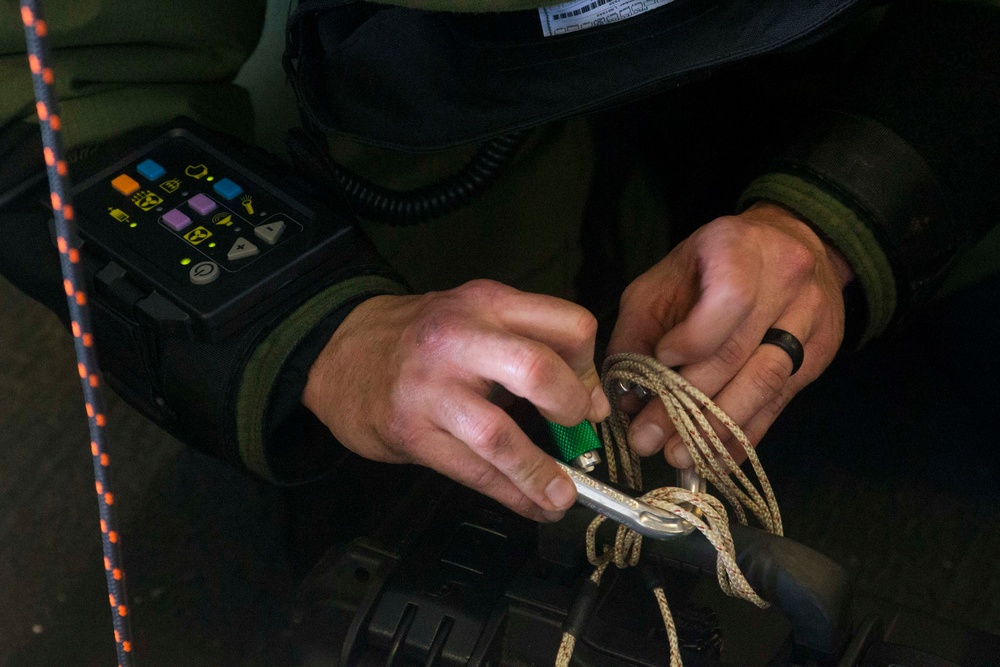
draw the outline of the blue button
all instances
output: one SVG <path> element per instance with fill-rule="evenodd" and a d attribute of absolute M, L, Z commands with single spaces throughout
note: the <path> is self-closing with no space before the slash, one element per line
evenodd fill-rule
<path fill-rule="evenodd" d="M 150 159 L 148 159 L 137 165 L 136 169 L 141 175 L 150 180 L 156 180 L 165 174 L 165 169 L 160 164 Z"/>
<path fill-rule="evenodd" d="M 243 193 L 242 187 L 228 178 L 224 178 L 214 183 L 214 188 L 215 192 L 227 200 L 231 200 Z"/>

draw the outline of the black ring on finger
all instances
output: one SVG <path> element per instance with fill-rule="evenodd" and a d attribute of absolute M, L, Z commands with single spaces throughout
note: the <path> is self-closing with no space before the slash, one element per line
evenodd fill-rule
<path fill-rule="evenodd" d="M 794 375 L 801 366 L 804 360 L 804 350 L 800 341 L 792 334 L 784 330 L 776 328 L 769 328 L 765 334 L 760 345 L 769 344 L 774 345 L 785 351 L 791 359 L 793 364 L 791 374 Z"/>

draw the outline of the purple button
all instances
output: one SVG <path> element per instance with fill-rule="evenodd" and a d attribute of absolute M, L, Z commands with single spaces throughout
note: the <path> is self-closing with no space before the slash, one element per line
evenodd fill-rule
<path fill-rule="evenodd" d="M 173 209 L 162 216 L 163 221 L 171 228 L 175 231 L 179 231 L 191 224 L 191 219 L 184 213 L 177 209 Z"/>
<path fill-rule="evenodd" d="M 217 203 L 205 194 L 198 194 L 188 200 L 188 205 L 195 211 L 203 216 L 209 214 L 217 208 Z"/>

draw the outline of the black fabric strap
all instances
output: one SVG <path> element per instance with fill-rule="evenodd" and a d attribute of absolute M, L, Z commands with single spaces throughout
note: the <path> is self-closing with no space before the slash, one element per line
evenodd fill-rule
<path fill-rule="evenodd" d="M 329 430 L 315 415 L 302 404 L 301 399 L 311 367 L 340 325 L 360 303 L 377 294 L 364 293 L 327 316 L 296 348 L 286 362 L 273 390 L 273 399 L 268 408 L 263 427 L 268 441 L 275 444 L 273 455 L 268 457 L 269 466 L 278 480 L 303 481 L 327 472 L 338 459 L 346 454 Z"/>

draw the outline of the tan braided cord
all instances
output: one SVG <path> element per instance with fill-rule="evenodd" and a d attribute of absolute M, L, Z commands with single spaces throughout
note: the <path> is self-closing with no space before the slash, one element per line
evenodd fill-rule
<path fill-rule="evenodd" d="M 691 456 L 696 471 L 720 492 L 732 508 L 739 522 L 747 525 L 747 508 L 768 532 L 782 535 L 782 522 L 772 487 L 751 444 L 738 425 L 706 396 L 677 373 L 651 357 L 634 354 L 619 354 L 606 359 L 602 375 L 604 389 L 612 405 L 612 414 L 600 427 L 611 482 L 620 482 L 637 491 L 642 489 L 640 462 L 628 443 L 629 416 L 620 408 L 617 384 L 642 386 L 662 401 L 670 418 Z M 726 594 L 747 600 L 762 608 L 769 606 L 750 586 L 736 562 L 735 548 L 729 528 L 729 518 L 721 501 L 708 493 L 699 493 L 676 487 L 662 487 L 645 493 L 639 499 L 683 519 L 704 535 L 718 552 L 717 575 L 720 587 Z M 612 564 L 619 568 L 636 566 L 641 554 L 642 536 L 624 526 L 618 526 L 613 544 L 605 544 L 598 554 L 597 531 L 606 518 L 598 515 L 587 528 L 586 538 L 587 558 L 596 568 L 590 579 L 599 584 L 604 571 Z M 666 629 L 670 648 L 670 667 L 682 667 L 676 628 L 663 588 L 653 590 Z M 743 450 L 754 472 L 760 489 L 742 471 L 709 421 L 705 411 L 717 420 Z M 556 657 L 556 667 L 568 667 L 577 638 L 565 632 Z"/>

